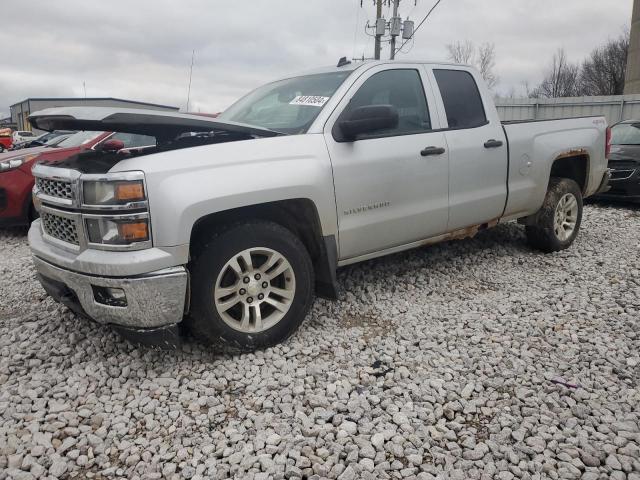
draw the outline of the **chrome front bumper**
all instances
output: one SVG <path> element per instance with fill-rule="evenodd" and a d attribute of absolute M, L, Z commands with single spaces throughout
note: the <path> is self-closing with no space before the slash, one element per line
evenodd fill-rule
<path fill-rule="evenodd" d="M 63 303 L 78 313 L 83 313 L 99 323 L 139 329 L 156 328 L 176 324 L 182 320 L 185 311 L 188 277 L 185 267 L 173 267 L 137 276 L 125 278 L 102 277 L 78 273 L 58 267 L 34 255 L 33 260 L 43 287 L 55 300 Z M 108 305 L 97 300 L 95 291 L 101 288 L 120 288 L 126 296 L 126 306 L 116 306 Z"/>

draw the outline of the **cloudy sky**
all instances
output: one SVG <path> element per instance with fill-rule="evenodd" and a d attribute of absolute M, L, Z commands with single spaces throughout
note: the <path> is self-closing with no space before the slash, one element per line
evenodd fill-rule
<path fill-rule="evenodd" d="M 10 105 L 28 97 L 83 96 L 83 80 L 87 95 L 117 97 L 185 107 L 191 51 L 195 51 L 190 111 L 215 112 L 224 109 L 237 97 L 264 82 L 289 73 L 334 63 L 342 56 L 371 56 L 374 41 L 365 34 L 365 23 L 374 16 L 373 0 L 348 0 L 112 0 L 108 1 L 58 0 L 59 1 L 3 2 L 0 36 L 0 114 L 8 114 Z M 546 66 L 557 49 L 564 46 L 571 60 L 581 61 L 594 47 L 620 34 L 630 23 L 632 0 L 444 0 L 416 35 L 415 43 L 407 53 L 400 54 L 399 58 L 433 60 L 446 60 L 446 44 L 467 39 L 477 43 L 494 42 L 496 52 L 496 73 L 500 78 L 497 93 L 520 92 L 525 81 L 532 85 L 540 81 Z M 419 22 L 436 0 L 401 0 L 400 14 Z"/>

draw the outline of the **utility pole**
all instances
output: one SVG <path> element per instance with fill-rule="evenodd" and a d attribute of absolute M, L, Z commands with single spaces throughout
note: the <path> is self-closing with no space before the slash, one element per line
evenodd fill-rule
<path fill-rule="evenodd" d="M 376 60 L 380 60 L 381 48 L 381 39 L 384 34 L 384 28 L 382 33 L 380 33 L 378 26 L 382 17 L 382 4 L 383 0 L 376 0 L 376 29 L 375 42 L 374 57 Z"/>
<path fill-rule="evenodd" d="M 390 59 L 393 60 L 397 52 L 402 49 L 403 44 L 398 48 L 396 48 L 397 40 L 400 36 L 407 41 L 413 37 L 414 31 L 414 22 L 408 18 L 403 21 L 399 14 L 399 7 L 401 0 L 373 0 L 376 7 L 376 20 L 372 26 L 368 21 L 366 25 L 367 35 L 375 37 L 374 60 L 380 60 L 381 54 L 381 47 L 383 39 L 390 37 Z M 393 13 L 391 17 L 388 21 L 382 15 L 382 9 L 383 5 L 391 6 L 393 3 Z M 440 3 L 443 0 L 437 0 L 436 5 Z M 414 0 L 416 4 L 418 0 Z M 369 33 L 373 30 L 373 34 Z"/>
<path fill-rule="evenodd" d="M 631 29 L 631 38 L 626 71 L 626 81 L 624 93 L 629 94 L 640 93 L 640 0 L 634 0 Z"/>
<path fill-rule="evenodd" d="M 394 61 L 396 50 L 396 38 L 399 32 L 394 32 L 394 23 L 397 22 L 399 30 L 400 26 L 400 20 L 398 16 L 398 11 L 400 0 L 393 0 L 393 15 L 391 21 L 391 29 L 390 27 L 391 32 L 390 51 L 390 59 Z"/>

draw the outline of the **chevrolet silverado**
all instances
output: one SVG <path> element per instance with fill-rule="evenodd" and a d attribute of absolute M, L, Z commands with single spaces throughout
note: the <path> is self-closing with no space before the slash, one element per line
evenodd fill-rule
<path fill-rule="evenodd" d="M 579 233 L 584 198 L 606 189 L 608 130 L 603 116 L 545 121 L 501 122 L 488 89 L 474 68 L 452 64 L 377 61 L 326 68 L 268 83 L 245 96 L 216 118 L 143 110 L 84 107 L 47 109 L 29 116 L 34 128 L 49 131 L 63 129 L 118 132 L 155 137 L 156 145 L 136 152 L 88 151 L 63 161 L 35 165 L 34 199 L 41 216 L 30 228 L 29 239 L 38 276 L 47 293 L 77 313 L 113 327 L 133 339 L 170 345 L 185 331 L 210 344 L 221 342 L 248 351 L 281 343 L 298 328 L 312 304 L 313 295 L 337 296 L 336 270 L 341 266 L 440 241 L 469 237 L 500 222 L 517 221 L 524 225 L 529 244 L 545 253 L 568 248 Z"/>

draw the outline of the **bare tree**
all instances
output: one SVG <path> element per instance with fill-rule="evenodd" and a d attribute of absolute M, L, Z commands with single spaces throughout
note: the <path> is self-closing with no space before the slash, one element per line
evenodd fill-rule
<path fill-rule="evenodd" d="M 491 90 L 498 84 L 498 77 L 494 74 L 495 60 L 495 45 L 491 43 L 483 43 L 478 49 L 476 60 L 477 66 L 483 78 Z"/>
<path fill-rule="evenodd" d="M 470 40 L 466 40 L 463 42 L 458 41 L 452 44 L 447 44 L 448 55 L 449 59 L 455 63 L 462 64 L 472 64 L 474 60 L 476 47 Z"/>
<path fill-rule="evenodd" d="M 580 84 L 583 95 L 620 95 L 624 93 L 625 77 L 630 39 L 629 31 L 625 31 L 619 38 L 613 40 L 609 40 L 606 44 L 593 50 L 589 57 L 583 62 L 580 76 Z"/>
<path fill-rule="evenodd" d="M 452 44 L 447 44 L 448 55 L 449 59 L 456 63 L 474 65 L 480 72 L 483 78 L 491 90 L 497 85 L 499 80 L 497 76 L 494 72 L 495 62 L 495 45 L 491 43 L 483 43 L 480 47 L 476 47 L 473 42 L 466 40 L 464 42 L 458 41 Z"/>
<path fill-rule="evenodd" d="M 528 80 L 526 80 L 521 82 L 521 86 L 524 93 L 527 98 L 534 98 L 536 97 L 535 93 L 535 89 L 532 89 Z"/>
<path fill-rule="evenodd" d="M 552 63 L 540 85 L 533 90 L 530 95 L 532 97 L 544 97 L 551 98 L 576 96 L 581 94 L 579 78 L 580 68 L 578 64 L 571 64 L 568 60 L 564 49 L 559 49 L 553 57 Z"/>

